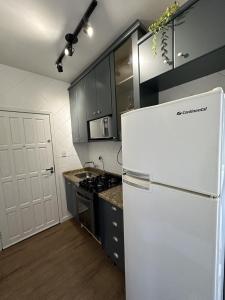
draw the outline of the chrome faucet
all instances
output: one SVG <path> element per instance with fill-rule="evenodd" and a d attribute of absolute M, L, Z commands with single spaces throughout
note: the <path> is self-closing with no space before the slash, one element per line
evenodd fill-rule
<path fill-rule="evenodd" d="M 84 169 L 86 165 L 91 164 L 93 165 L 93 168 L 95 168 L 95 164 L 94 161 L 86 161 L 84 164 Z"/>

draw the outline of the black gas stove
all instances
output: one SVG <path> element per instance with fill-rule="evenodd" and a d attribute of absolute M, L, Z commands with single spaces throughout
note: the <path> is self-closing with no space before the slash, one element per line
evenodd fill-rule
<path fill-rule="evenodd" d="M 98 224 L 97 226 L 98 218 L 97 214 L 98 208 L 98 193 L 99 193 L 113 187 L 121 184 L 122 180 L 120 176 L 112 175 L 107 173 L 102 175 L 94 176 L 89 177 L 80 181 L 79 186 L 76 193 L 76 198 L 78 214 L 79 221 L 83 227 L 84 227 L 93 235 L 98 239 Z"/>
<path fill-rule="evenodd" d="M 101 175 L 95 176 L 87 178 L 83 180 L 79 183 L 79 187 L 91 193 L 98 193 L 106 190 L 112 187 L 119 185 L 122 181 L 121 177 L 115 175 L 107 174 L 103 174 Z"/>

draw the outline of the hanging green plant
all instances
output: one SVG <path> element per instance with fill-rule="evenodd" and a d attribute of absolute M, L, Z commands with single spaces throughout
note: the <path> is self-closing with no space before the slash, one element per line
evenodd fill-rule
<path fill-rule="evenodd" d="M 149 26 L 148 30 L 153 33 L 152 44 L 152 49 L 153 55 L 156 55 L 157 53 L 157 35 L 161 29 L 165 27 L 170 20 L 171 18 L 177 11 L 180 7 L 179 3 L 175 1 L 171 6 L 167 7 L 167 8 L 160 17 L 156 20 Z"/>

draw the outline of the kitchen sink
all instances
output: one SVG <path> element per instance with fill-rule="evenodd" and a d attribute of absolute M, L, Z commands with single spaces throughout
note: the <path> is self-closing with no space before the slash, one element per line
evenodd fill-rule
<path fill-rule="evenodd" d="M 96 173 L 87 172 L 83 172 L 73 175 L 81 179 L 90 178 L 96 177 L 98 175 Z"/>

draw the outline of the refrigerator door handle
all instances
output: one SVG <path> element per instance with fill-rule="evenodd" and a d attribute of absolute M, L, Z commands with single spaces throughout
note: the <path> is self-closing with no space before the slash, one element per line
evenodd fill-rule
<path fill-rule="evenodd" d="M 123 175 L 124 175 L 138 179 L 143 180 L 150 181 L 150 177 L 149 174 L 137 172 L 125 169 L 123 169 Z"/>
<path fill-rule="evenodd" d="M 149 190 L 150 188 L 150 181 L 145 179 L 145 180 L 138 178 L 132 177 L 128 175 L 123 175 L 123 182 L 129 185 L 140 189 Z"/>

